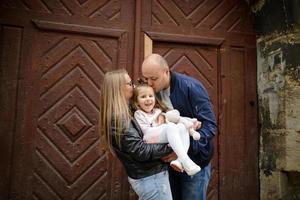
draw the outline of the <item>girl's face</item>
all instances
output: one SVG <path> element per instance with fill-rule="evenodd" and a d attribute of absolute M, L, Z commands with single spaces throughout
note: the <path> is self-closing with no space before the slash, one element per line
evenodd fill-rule
<path fill-rule="evenodd" d="M 137 103 L 141 110 L 142 110 L 147 113 L 150 113 L 153 109 L 155 105 L 155 97 L 154 93 L 153 88 L 149 87 L 144 87 L 140 88 L 137 98 Z"/>
<path fill-rule="evenodd" d="M 133 86 L 132 81 L 128 74 L 126 74 L 125 77 L 125 84 L 124 89 L 125 97 L 128 101 L 133 95 Z"/>

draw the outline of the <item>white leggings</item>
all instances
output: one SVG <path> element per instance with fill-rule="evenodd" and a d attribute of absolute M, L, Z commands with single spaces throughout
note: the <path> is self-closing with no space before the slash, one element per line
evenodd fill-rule
<path fill-rule="evenodd" d="M 149 128 L 144 134 L 144 140 L 148 143 L 169 143 L 173 150 L 176 154 L 178 157 L 179 161 L 183 162 L 182 161 L 188 158 L 187 152 L 190 144 L 188 131 L 184 125 L 184 124 L 180 123 L 176 124 L 172 123 L 167 123 L 154 127 Z"/>

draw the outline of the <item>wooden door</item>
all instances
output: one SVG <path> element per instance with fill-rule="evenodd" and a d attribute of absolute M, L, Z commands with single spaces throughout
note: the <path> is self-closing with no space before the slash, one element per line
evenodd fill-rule
<path fill-rule="evenodd" d="M 256 90 L 255 37 L 252 27 L 249 9 L 245 1 L 229 0 L 210 0 L 180 1 L 154 0 L 152 1 L 142 1 L 141 8 L 142 12 L 141 32 L 145 55 L 153 52 L 158 53 L 165 57 L 171 69 L 187 74 L 201 81 L 207 89 L 213 104 L 218 123 L 217 135 L 214 140 L 215 152 L 212 164 L 212 178 L 209 186 L 208 199 L 259 199 L 258 184 L 258 140 L 256 104 Z"/>
<path fill-rule="evenodd" d="M 256 102 L 256 75 L 255 36 L 252 29 L 252 23 L 246 1 L 232 0 L 194 0 L 190 1 L 168 0 L 58 0 L 3 0 L 0 4 L 1 41 L 0 51 L 1 111 L 0 118 L 1 143 L 0 190 L 2 199 L 62 199 L 66 200 L 79 199 L 137 199 L 129 187 L 124 170 L 117 159 L 100 151 L 101 142 L 98 137 L 98 128 L 97 123 L 99 107 L 100 86 L 103 74 L 110 69 L 126 68 L 135 80 L 140 74 L 140 66 L 145 53 L 155 52 L 164 56 L 172 69 L 192 76 L 200 80 L 206 87 L 212 100 L 218 123 L 218 131 L 214 141 L 216 150 L 213 161 L 212 178 L 209 186 L 208 199 L 258 199 L 258 140 Z"/>
<path fill-rule="evenodd" d="M 4 175 L 4 179 L 1 183 L 1 199 L 47 199 L 51 200 L 60 199 L 70 200 L 75 199 L 126 199 L 130 198 L 129 187 L 124 170 L 116 158 L 104 154 L 100 149 L 100 143 L 97 126 L 99 110 L 100 84 L 104 73 L 109 70 L 123 67 L 132 72 L 133 22 L 133 1 L 82 0 L 78 1 L 55 0 L 47 1 L 24 1 L 20 0 L 12 1 L 1 1 L 1 64 L 3 83 L 7 83 L 9 91 L 2 87 L 4 94 L 9 96 L 4 98 L 1 103 L 5 103 L 6 111 L 0 115 L 7 123 L 3 129 L 8 131 L 5 138 L 7 142 L 5 154 L 9 156 L 5 160 L 6 165 Z"/>

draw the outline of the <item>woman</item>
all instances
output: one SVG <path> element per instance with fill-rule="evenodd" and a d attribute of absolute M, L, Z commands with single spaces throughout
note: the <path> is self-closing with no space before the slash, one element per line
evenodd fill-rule
<path fill-rule="evenodd" d="M 171 200 L 172 198 L 168 177 L 167 165 L 159 159 L 171 153 L 173 151 L 165 144 L 148 144 L 143 141 L 143 134 L 137 122 L 132 118 L 130 109 L 129 108 L 129 101 L 133 94 L 133 86 L 130 78 L 126 70 L 123 69 L 107 72 L 104 77 L 101 93 L 100 116 L 101 138 L 103 138 L 106 147 L 111 151 L 115 152 L 117 156 L 124 166 L 127 173 L 129 182 L 141 200 L 151 199 L 164 200 Z"/>

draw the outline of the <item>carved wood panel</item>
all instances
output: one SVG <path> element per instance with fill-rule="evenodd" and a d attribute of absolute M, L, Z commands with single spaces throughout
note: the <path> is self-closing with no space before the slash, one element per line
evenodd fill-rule
<path fill-rule="evenodd" d="M 244 48 L 230 47 L 228 52 L 224 52 L 223 60 L 228 64 L 224 66 L 222 82 L 223 98 L 223 110 L 222 125 L 220 128 L 221 135 L 219 136 L 220 144 L 219 150 L 221 154 L 219 161 L 220 181 L 220 193 L 222 198 L 227 199 L 257 199 L 259 194 L 258 190 L 259 186 L 258 167 L 258 156 L 257 158 L 258 146 L 257 117 L 256 98 L 256 70 L 255 65 L 256 49 L 252 47 Z"/>
<path fill-rule="evenodd" d="M 12 172 L 5 176 L 1 190 L 7 193 L 7 197 L 13 199 L 83 199 L 131 199 L 136 198 L 130 190 L 125 171 L 123 167 L 116 157 L 101 151 L 101 144 L 98 124 L 100 88 L 102 78 L 106 71 L 119 68 L 125 68 L 131 72 L 133 38 L 133 9 L 131 1 L 106 1 L 93 0 L 79 1 L 57 0 L 45 1 L 41 0 L 17 1 L 4 0 L 0 2 L 1 24 L 11 24 L 20 36 L 13 41 L 1 33 L 1 39 L 7 39 L 14 44 L 7 54 L 14 55 L 12 51 L 16 45 L 20 47 L 19 52 L 14 52 L 20 56 L 5 62 L 5 69 L 17 62 L 21 65 L 13 68 L 15 70 L 19 67 L 21 72 L 14 79 L 21 79 L 21 86 L 16 86 L 20 91 L 24 91 L 24 95 L 15 97 L 15 102 L 21 102 L 24 97 L 24 104 L 19 107 L 16 119 L 20 118 L 20 124 L 13 123 L 17 128 L 17 134 L 9 133 L 10 151 L 6 153 L 12 156 L 6 160 L 7 170 Z M 5 61 L 1 56 L 1 62 Z"/>
<path fill-rule="evenodd" d="M 105 68 L 116 68 L 117 62 L 117 53 L 116 49 L 118 44 L 116 39 L 94 38 L 96 39 L 84 38 L 78 38 L 70 36 L 55 34 L 39 33 L 35 43 L 36 54 L 32 55 L 37 58 L 35 68 L 39 72 L 40 76 L 39 86 L 38 123 L 35 146 L 34 186 L 33 195 L 38 199 L 42 199 L 47 196 L 51 199 L 83 199 L 88 194 L 88 190 L 93 190 L 94 187 L 98 187 L 98 194 L 93 194 L 96 196 L 107 196 L 106 192 L 110 189 L 109 179 L 107 175 L 109 167 L 104 154 L 99 151 L 99 142 L 97 122 L 98 117 L 100 89 L 100 82 L 105 72 Z M 106 185 L 106 187 L 100 187 Z"/>
<path fill-rule="evenodd" d="M 199 30 L 216 31 L 223 33 L 227 32 L 244 33 L 248 33 L 252 31 L 251 20 L 246 2 L 235 0 L 209 0 L 211 1 L 201 0 L 184 1 L 176 0 L 154 0 L 152 1 L 144 2 L 146 7 L 146 5 L 152 7 L 148 10 L 149 16 L 145 16 L 146 24 L 153 27 L 163 27 L 176 28 L 182 27 L 179 31 L 188 32 L 199 29 Z"/>
<path fill-rule="evenodd" d="M 36 33 L 34 47 L 34 55 L 33 68 L 38 74 L 36 83 L 39 87 L 38 107 L 38 121 L 35 136 L 35 143 L 33 191 L 32 196 L 37 199 L 94 199 L 120 199 L 124 194 L 128 194 L 129 186 L 123 168 L 116 158 L 112 157 L 108 159 L 107 155 L 100 151 L 101 145 L 98 134 L 99 130 L 98 123 L 100 88 L 101 79 L 106 71 L 119 68 L 119 59 L 122 53 L 118 50 L 122 41 L 122 33 L 119 37 L 89 36 L 75 35 L 52 33 L 42 31 Z M 51 22 L 38 21 L 37 26 L 42 29 L 47 28 L 55 30 L 68 29 L 66 25 L 62 26 Z M 45 23 L 52 26 L 45 27 Z M 111 36 L 115 35 L 112 30 Z"/>
<path fill-rule="evenodd" d="M 1 40 L 0 51 L 0 122 L 0 156 L 1 160 L 0 169 L 0 175 L 1 179 L 0 184 L 0 197 L 4 199 L 8 199 L 10 186 L 9 184 L 12 173 L 11 167 L 13 163 L 11 159 L 13 155 L 13 149 L 14 139 L 16 136 L 16 130 L 17 112 L 20 107 L 19 106 L 22 101 L 18 101 L 18 97 L 21 93 L 19 89 L 20 87 L 20 82 L 18 79 L 22 71 L 20 67 L 20 59 L 22 56 L 23 28 L 7 25 L 0 25 L 0 36 Z"/>
<path fill-rule="evenodd" d="M 49 1 L 39 0 L 26 0 L 28 1 L 20 0 L 3 0 L 1 3 L 4 8 L 18 9 L 31 12 L 51 14 L 52 15 L 58 15 L 56 14 L 63 15 L 74 16 L 78 15 L 79 16 L 83 16 L 88 18 L 92 18 L 103 21 L 120 22 L 121 12 L 121 1 L 94 0 L 76 0 L 72 1 L 66 0 L 53 0 Z"/>

